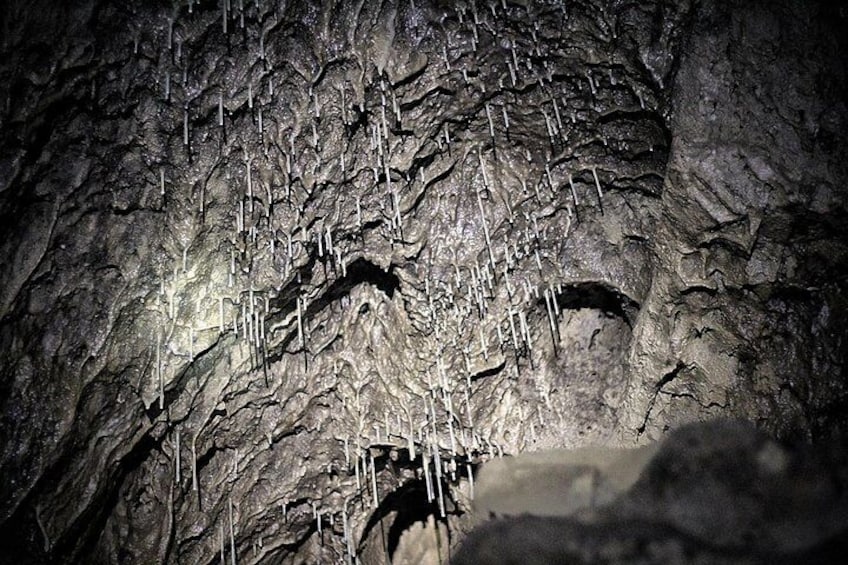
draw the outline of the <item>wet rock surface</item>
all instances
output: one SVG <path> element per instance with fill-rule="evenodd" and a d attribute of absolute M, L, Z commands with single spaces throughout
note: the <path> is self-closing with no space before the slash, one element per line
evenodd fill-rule
<path fill-rule="evenodd" d="M 4 560 L 15 562 L 139 563 L 417 561 L 448 555 L 471 527 L 472 474 L 484 461 L 533 449 L 640 445 L 688 421 L 736 415 L 778 435 L 820 445 L 845 440 L 846 151 L 845 15 L 825 3 L 775 2 L 323 2 L 234 0 L 126 3 L 10 0 L 0 7 L 0 531 Z"/>

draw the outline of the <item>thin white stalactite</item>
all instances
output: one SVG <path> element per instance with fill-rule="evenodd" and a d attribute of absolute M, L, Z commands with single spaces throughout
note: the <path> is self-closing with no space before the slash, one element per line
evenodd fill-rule
<path fill-rule="evenodd" d="M 572 175 L 569 173 L 568 178 L 569 184 L 573 202 L 574 204 L 575 210 L 577 210 L 578 204 L 578 200 L 576 190 L 573 181 Z"/>
<path fill-rule="evenodd" d="M 376 478 L 376 462 L 373 455 L 369 451 L 369 455 L 371 460 L 371 481 L 373 497 L 373 507 L 374 509 L 378 508 L 379 504 L 377 485 Z"/>
<path fill-rule="evenodd" d="M 550 118 L 546 111 L 543 109 L 541 109 L 545 121 L 547 133 L 548 133 L 549 140 L 552 147 L 555 143 L 555 134 L 553 130 Z"/>
<path fill-rule="evenodd" d="M 175 442 L 176 444 L 174 453 L 175 457 L 175 479 L 178 489 L 181 482 L 180 453 L 180 433 L 179 428 L 175 428 Z"/>
<path fill-rule="evenodd" d="M 559 303 L 556 296 L 562 292 L 560 284 L 557 284 L 556 291 L 555 295 L 553 286 L 551 286 L 550 291 L 551 296 L 552 304 L 554 308 L 555 316 L 557 320 L 560 315 L 560 308 Z"/>
<path fill-rule="evenodd" d="M 161 343 L 162 339 L 161 334 L 161 330 L 157 330 L 156 356 L 157 370 L 157 378 L 159 394 L 159 407 L 160 411 L 164 409 L 164 385 L 162 372 L 161 353 Z"/>
<path fill-rule="evenodd" d="M 552 298 L 549 293 L 548 289 L 545 289 L 544 294 L 546 305 L 546 309 L 548 316 L 549 324 L 551 332 L 552 343 L 555 348 L 558 342 L 556 326 L 552 306 Z"/>
<path fill-rule="evenodd" d="M 197 437 L 195 434 L 192 439 L 191 445 L 192 459 L 192 490 L 197 493 L 198 490 L 197 464 L 196 455 L 196 441 Z"/>
<path fill-rule="evenodd" d="M 251 214 L 254 212 L 253 185 L 252 187 L 252 176 L 251 159 L 245 154 L 246 168 L 247 192 L 247 196 L 249 203 L 249 210 Z"/>
<path fill-rule="evenodd" d="M 303 316 L 301 303 L 301 299 L 299 296 L 296 298 L 297 304 L 297 315 L 298 333 L 298 337 L 300 349 L 304 349 L 305 345 L 305 341 L 303 325 Z"/>
<path fill-rule="evenodd" d="M 219 532 L 220 550 L 220 564 L 224 565 L 226 561 L 225 545 L 225 541 L 224 524 L 221 524 Z"/>
<path fill-rule="evenodd" d="M 187 105 L 184 109 L 184 122 L 183 126 L 184 138 L 184 145 L 187 146 L 189 145 L 189 116 L 188 109 Z"/>
<path fill-rule="evenodd" d="M 346 436 L 344 440 L 345 467 L 347 469 L 349 469 L 350 465 L 350 459 L 349 446 L 348 444 L 349 438 Z"/>
<path fill-rule="evenodd" d="M 425 477 L 425 481 L 427 494 L 427 498 L 428 502 L 433 502 L 434 496 L 429 469 L 429 453 L 422 454 L 423 464 L 423 472 Z"/>
<path fill-rule="evenodd" d="M 436 483 L 437 487 L 440 516 L 443 520 L 446 517 L 444 495 L 442 484 L 442 464 L 437 444 L 433 449 L 435 459 L 436 475 Z"/>
<path fill-rule="evenodd" d="M 603 195 L 601 185 L 599 181 L 599 177 L 598 176 L 596 167 L 592 166 L 592 172 L 595 184 L 599 202 L 601 206 L 603 213 L 602 203 L 602 199 Z"/>
<path fill-rule="evenodd" d="M 228 495 L 228 503 L 229 525 L 230 542 L 231 554 L 231 565 L 236 565 L 236 550 L 234 536 L 234 528 L 233 509 L 233 505 L 232 500 Z"/>
<path fill-rule="evenodd" d="M 361 458 L 357 456 L 356 462 L 355 460 L 354 465 L 357 493 L 362 489 L 361 481 L 360 466 L 360 462 Z"/>
<path fill-rule="evenodd" d="M 495 269 L 495 260 L 487 221 L 485 215 L 481 196 L 480 195 L 480 191 L 475 191 L 476 193 L 478 206 L 483 226 L 484 234 L 487 246 L 488 253 L 491 266 Z"/>
<path fill-rule="evenodd" d="M 513 317 L 514 312 L 511 306 L 508 311 L 509 324 L 511 332 L 513 346 L 515 351 L 517 352 L 519 348 L 518 347 L 518 339 L 514 321 Z"/>
<path fill-rule="evenodd" d="M 553 107 L 558 128 L 561 134 L 565 137 L 564 133 L 563 124 L 561 117 L 556 99 L 552 97 L 551 99 Z"/>
<path fill-rule="evenodd" d="M 526 317 L 523 311 L 519 311 L 519 319 L 521 331 L 523 339 L 529 350 L 530 354 L 532 354 L 532 344 L 528 326 L 526 321 Z"/>
<path fill-rule="evenodd" d="M 246 303 L 242 301 L 241 306 L 241 319 L 242 333 L 244 338 L 249 340 L 250 334 L 249 325 L 247 317 L 247 312 Z"/>
<path fill-rule="evenodd" d="M 357 227 L 361 232 L 362 226 L 362 220 L 361 199 L 358 195 L 355 200 L 356 204 Z"/>
<path fill-rule="evenodd" d="M 494 125 L 493 120 L 491 114 L 490 107 L 489 103 L 485 103 L 485 110 L 487 117 L 490 135 L 493 140 L 495 137 Z"/>
<path fill-rule="evenodd" d="M 322 513 L 317 511 L 317 509 L 313 504 L 313 508 L 315 515 L 316 519 L 317 529 L 319 537 L 322 536 L 323 530 L 322 517 Z"/>

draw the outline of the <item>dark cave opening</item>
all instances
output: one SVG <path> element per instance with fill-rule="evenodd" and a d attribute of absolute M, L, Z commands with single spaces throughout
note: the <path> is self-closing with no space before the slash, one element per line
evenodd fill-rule
<path fill-rule="evenodd" d="M 397 498 L 392 501 L 397 511 L 397 515 L 392 522 L 386 539 L 387 551 L 390 560 L 394 561 L 394 557 L 402 535 L 416 524 L 426 525 L 429 516 L 435 518 L 438 514 L 438 505 L 433 502 L 427 502 L 426 490 L 421 481 L 404 487 L 403 492 L 397 492 Z"/>
<path fill-rule="evenodd" d="M 574 310 L 585 308 L 595 309 L 609 315 L 618 317 L 626 322 L 631 328 L 639 310 L 639 304 L 620 291 L 604 283 L 584 282 L 565 286 L 555 294 L 555 298 L 560 308 Z M 541 307 L 545 306 L 544 301 L 540 299 L 536 304 Z"/>

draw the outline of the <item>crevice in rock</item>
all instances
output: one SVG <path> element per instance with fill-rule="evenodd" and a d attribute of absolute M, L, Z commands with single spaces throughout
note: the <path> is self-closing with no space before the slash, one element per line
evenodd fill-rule
<path fill-rule="evenodd" d="M 653 408 L 659 395 L 664 387 L 676 379 L 687 366 L 681 361 L 678 362 L 674 369 L 663 375 L 659 382 L 655 384 L 653 393 L 647 407 L 642 423 L 637 430 L 637 435 L 642 435 L 645 431 L 649 422 Z"/>
<path fill-rule="evenodd" d="M 499 364 L 473 374 L 470 377 L 471 382 L 475 382 L 498 374 L 503 371 L 506 365 L 506 361 L 505 359 Z"/>

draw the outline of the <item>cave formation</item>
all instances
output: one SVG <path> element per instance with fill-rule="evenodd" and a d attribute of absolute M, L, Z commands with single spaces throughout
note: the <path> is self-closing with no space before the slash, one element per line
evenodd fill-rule
<path fill-rule="evenodd" d="M 848 242 L 846 221 L 848 13 L 825 1 L 423 0 L 159 0 L 151 2 L 6 0 L 0 12 L 0 563 L 437 563 L 455 550 L 472 527 L 474 475 L 491 460 L 545 449 L 648 446 L 688 423 L 730 418 L 745 420 L 779 440 L 816 448 L 848 441 L 846 371 Z"/>

